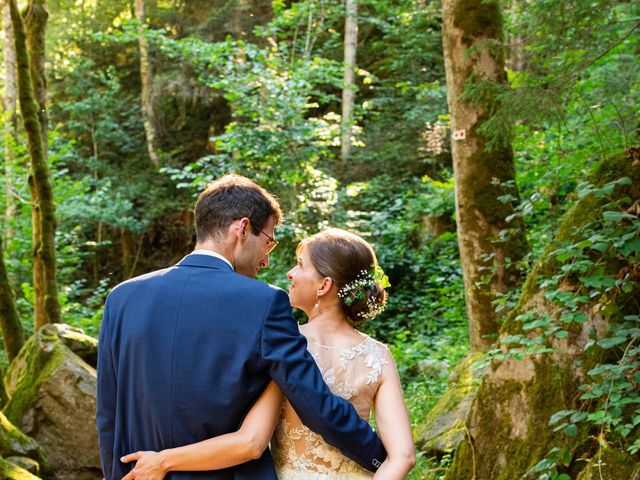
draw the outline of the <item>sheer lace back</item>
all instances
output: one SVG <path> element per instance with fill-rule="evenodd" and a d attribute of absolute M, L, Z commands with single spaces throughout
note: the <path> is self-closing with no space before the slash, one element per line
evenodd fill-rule
<path fill-rule="evenodd" d="M 281 416 L 272 441 L 272 449 L 279 479 L 346 478 L 370 478 L 372 474 L 341 454 L 339 450 L 325 443 L 321 436 L 310 430 L 302 423 L 290 404 L 285 399 Z M 363 334 L 363 341 L 355 346 L 344 349 L 324 346 L 308 340 L 308 349 L 316 361 L 327 384 L 333 393 L 351 402 L 363 420 L 369 420 L 373 400 L 379 386 L 383 368 L 388 362 L 388 347 Z"/>

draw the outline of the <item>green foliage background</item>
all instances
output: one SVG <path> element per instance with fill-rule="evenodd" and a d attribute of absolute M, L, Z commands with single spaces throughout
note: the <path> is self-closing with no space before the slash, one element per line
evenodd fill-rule
<path fill-rule="evenodd" d="M 128 3 L 117 0 L 83 3 L 53 0 L 48 31 L 50 152 L 58 213 L 58 249 L 60 294 L 64 320 L 97 336 L 102 305 L 108 289 L 129 276 L 173 264 L 194 245 L 190 213 L 196 193 L 212 179 L 230 170 L 252 177 L 279 197 L 287 216 L 277 235 L 281 244 L 261 278 L 286 288 L 286 271 L 293 265 L 295 246 L 300 239 L 330 225 L 356 230 L 372 242 L 392 284 L 387 312 L 364 327 L 367 332 L 390 344 L 399 367 L 414 427 L 420 424 L 446 386 L 446 376 L 420 371 L 420 360 L 435 359 L 452 366 L 468 352 L 464 292 L 457 248 L 439 2 L 428 0 L 360 1 L 356 147 L 346 172 L 338 169 L 343 13 L 340 0 L 275 1 L 255 18 L 240 18 L 245 33 L 230 31 L 224 19 L 237 14 L 231 2 L 201 3 L 157 2 L 149 12 L 149 25 L 144 31 L 152 47 L 154 107 L 160 120 L 162 169 L 153 168 L 147 154 L 139 101 L 140 88 L 137 41 L 140 30 Z M 640 6 L 633 1 L 524 0 L 503 2 L 509 57 L 509 89 L 491 90 L 499 106 L 483 129 L 498 141 L 511 124 L 521 202 L 513 219 L 523 218 L 532 252 L 525 265 L 529 269 L 553 238 L 559 219 L 585 188 L 581 183 L 600 161 L 638 144 L 640 88 L 638 21 Z M 0 173 L 9 190 L 0 199 L 2 209 L 15 204 L 17 212 L 4 220 L 7 262 L 24 325 L 32 329 L 31 234 L 24 137 L 10 145 L 14 158 Z M 609 412 L 607 418 L 591 418 L 597 425 L 609 425 L 623 445 L 637 455 L 638 420 Z M 445 459 L 421 459 L 411 478 L 441 478 Z M 637 330 L 613 334 L 626 342 L 600 345 L 613 351 L 638 339 Z M 519 292 L 507 292 L 496 306 L 507 314 Z M 621 234 L 611 224 L 603 234 L 610 241 Z M 619 425 L 631 425 L 629 431 L 619 432 Z M 623 384 L 620 398 L 630 398 Z M 467 92 L 471 99 L 486 92 Z M 634 229 L 629 240 L 639 240 Z"/>

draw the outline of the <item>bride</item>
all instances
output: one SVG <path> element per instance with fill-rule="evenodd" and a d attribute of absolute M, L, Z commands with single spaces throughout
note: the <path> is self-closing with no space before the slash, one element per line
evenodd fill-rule
<path fill-rule="evenodd" d="M 238 431 L 185 446 L 155 452 L 139 451 L 122 457 L 121 462 L 136 461 L 136 467 L 122 479 L 160 480 L 170 471 L 222 469 L 258 458 L 270 443 L 278 478 L 282 480 L 380 479 L 389 480 L 404 479 L 415 463 L 415 455 L 410 424 L 395 363 L 388 348 L 383 344 L 358 331 L 356 327 L 379 314 L 385 306 L 387 280 L 378 266 L 374 251 L 364 239 L 348 231 L 332 228 L 302 241 L 296 250 L 297 264 L 287 273 L 291 304 L 307 313 L 308 322 L 299 329 L 308 341 L 308 348 L 323 374 L 323 378 L 333 393 L 350 401 L 363 419 L 368 421 L 373 407 L 377 429 L 388 455 L 374 475 L 346 457 L 303 424 L 273 381 L 248 413 Z"/>

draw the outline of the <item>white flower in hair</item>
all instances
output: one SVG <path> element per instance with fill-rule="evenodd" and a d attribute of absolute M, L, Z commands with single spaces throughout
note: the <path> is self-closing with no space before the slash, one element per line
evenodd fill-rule
<path fill-rule="evenodd" d="M 380 266 L 374 266 L 372 271 L 364 270 L 360 271 L 354 280 L 343 286 L 338 292 L 338 296 L 342 301 L 345 306 L 350 307 L 357 301 L 366 301 L 366 308 L 361 311 L 357 314 L 360 320 L 372 319 L 379 315 L 386 307 L 386 300 L 379 303 L 375 297 L 367 295 L 367 290 L 377 291 L 378 286 L 383 289 L 390 286 L 388 278 Z"/>

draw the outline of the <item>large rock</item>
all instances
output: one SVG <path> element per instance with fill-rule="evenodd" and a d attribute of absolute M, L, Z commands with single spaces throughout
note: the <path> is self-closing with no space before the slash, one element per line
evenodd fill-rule
<path fill-rule="evenodd" d="M 7 392 L 10 398 L 2 412 L 25 433 L 34 438 L 46 451 L 52 469 L 57 472 L 69 472 L 67 478 L 78 476 L 73 473 L 99 475 L 100 467 L 97 431 L 95 423 L 96 391 L 96 371 L 65 344 L 65 329 L 55 325 L 46 325 L 30 338 L 9 367 L 4 379 Z"/>
<path fill-rule="evenodd" d="M 480 352 L 468 356 L 457 365 L 450 377 L 446 391 L 440 398 L 438 402 L 429 413 L 424 424 L 418 429 L 418 438 L 416 444 L 418 449 L 429 455 L 440 455 L 455 449 L 465 436 L 465 424 L 474 399 L 480 384 L 481 372 L 475 367 L 484 357 Z"/>

